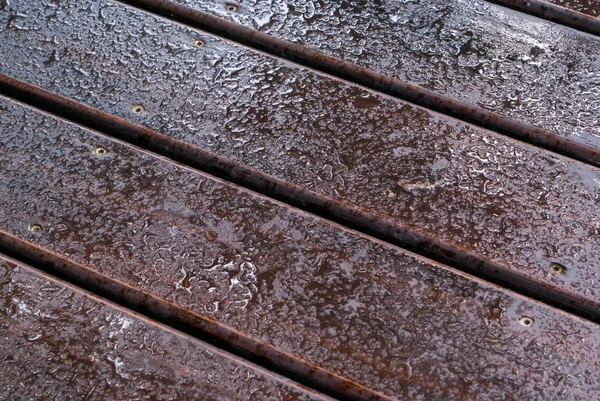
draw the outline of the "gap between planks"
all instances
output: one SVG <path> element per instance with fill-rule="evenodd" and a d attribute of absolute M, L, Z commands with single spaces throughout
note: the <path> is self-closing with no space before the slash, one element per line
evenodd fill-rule
<path fill-rule="evenodd" d="M 529 14 L 536 17 L 544 19 L 573 28 L 593 35 L 600 36 L 600 19 L 577 11 L 541 0 L 487 0 L 488 2 Z"/>
<path fill-rule="evenodd" d="M 179 331 L 259 366 L 340 401 L 355 401 L 372 400 L 393 401 L 391 398 L 297 358 L 276 348 L 203 316 L 195 314 L 173 303 L 102 274 L 92 269 L 32 244 L 0 230 L 0 253 L 19 262 L 26 264 L 51 276 L 71 284 Z"/>
<path fill-rule="evenodd" d="M 291 62 L 388 95 L 496 132 L 501 134 L 594 166 L 600 166 L 600 151 L 593 147 L 503 115 L 439 94 L 434 91 L 401 80 L 359 65 L 312 49 L 226 20 L 195 9 L 166 0 L 114 0 L 114 1 L 205 31 L 278 58 L 283 58 Z"/>
<path fill-rule="evenodd" d="M 504 268 L 499 264 L 475 256 L 466 249 L 452 246 L 418 231 L 401 228 L 384 219 L 374 217 L 356 207 L 342 203 L 296 185 L 253 169 L 224 157 L 188 144 L 151 129 L 136 124 L 39 87 L 0 73 L 0 94 L 98 131 L 110 137 L 122 140 L 171 160 L 212 175 L 301 210 L 402 248 L 496 285 L 594 322 L 600 322 L 600 305 L 576 293 L 566 290 L 549 289 L 542 283 Z"/>
<path fill-rule="evenodd" d="M 199 340 L 197 335 L 189 335 L 93 293 L 35 267 L 0 253 L 0 277 L 11 283 L 1 289 L 7 305 L 14 306 L 17 302 L 19 311 L 2 322 L 3 346 L 10 345 L 18 349 L 0 349 L 4 358 L 0 365 L 12 371 L 0 378 L 0 398 L 7 394 L 24 397 L 42 392 L 51 399 L 87 394 L 87 400 L 96 389 L 96 396 L 108 395 L 107 388 L 117 388 L 122 393 L 142 395 L 158 391 L 167 398 L 194 394 L 229 399 L 234 393 L 235 399 L 244 400 L 259 394 L 268 399 L 268 392 L 282 392 L 292 399 L 319 401 L 335 400 L 237 356 Z M 53 373 L 62 366 L 78 366 L 77 373 L 67 387 Z M 116 321 L 121 325 L 116 339 L 122 344 L 118 347 L 113 343 L 103 341 L 103 329 Z M 119 366 L 109 353 L 118 352 L 123 359 Z M 40 327 L 39 323 L 40 316 L 53 316 Z M 244 373 L 252 376 L 249 381 L 239 380 Z M 146 344 L 147 335 L 152 338 L 151 345 Z M 22 389 L 23 381 L 29 382 L 27 389 Z M 119 367 L 124 367 L 125 373 L 119 372 Z M 177 381 L 172 376 L 187 379 Z M 61 358 L 52 357 L 58 353 L 62 354 Z M 88 359 L 87 363 L 81 363 L 81 358 Z M 218 385 L 215 380 L 225 377 Z M 30 375 L 34 375 L 38 378 L 32 381 Z M 33 337 L 32 330 L 37 332 Z"/>

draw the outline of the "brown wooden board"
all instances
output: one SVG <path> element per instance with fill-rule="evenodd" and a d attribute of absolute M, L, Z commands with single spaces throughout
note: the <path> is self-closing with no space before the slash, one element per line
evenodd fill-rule
<path fill-rule="evenodd" d="M 600 36 L 600 5 L 600 1 L 596 0 L 488 0 L 494 3 L 505 6 L 562 24 Z"/>
<path fill-rule="evenodd" d="M 567 9 L 591 16 L 596 18 L 600 17 L 600 1 L 596 0 L 545 0 L 549 3 L 558 5 Z"/>
<path fill-rule="evenodd" d="M 330 400 L 315 393 L 192 338 L 156 323 L 63 282 L 52 278 L 32 268 L 0 255 L 0 399 L 13 401 L 28 400 L 216 400 Z"/>
<path fill-rule="evenodd" d="M 591 145 L 598 151 L 600 144 L 600 38 L 557 24 L 484 1 L 454 0 L 355 2 L 338 0 L 316 3 L 310 0 L 252 0 L 248 1 L 196 0 L 132 0 L 132 2 L 179 15 L 192 21 L 209 22 L 202 16 L 193 13 L 199 11 L 305 47 L 384 75 L 414 84 L 448 98 L 430 101 L 432 106 L 437 102 L 440 108 L 451 113 L 466 107 L 460 114 L 465 118 L 472 118 L 478 112 L 465 106 L 469 104 L 498 114 L 481 119 L 481 123 L 510 131 L 525 128 L 502 126 L 501 117 L 540 128 L 581 143 Z M 407 87 L 402 94 L 417 102 L 429 102 L 430 93 L 412 94 L 412 88 Z M 331 59 L 327 61 L 342 73 L 354 67 Z M 384 76 L 371 76 L 372 84 L 387 80 Z M 509 0 L 505 3 L 532 3 L 536 2 Z M 245 33 L 247 37 L 260 42 L 261 38 Z M 449 105 L 449 98 L 463 103 Z M 235 29 L 223 28 L 235 35 Z M 368 71 L 363 71 L 364 78 L 371 75 Z"/>
<path fill-rule="evenodd" d="M 67 275 L 93 278 L 102 291 L 113 288 L 131 303 L 146 302 L 150 307 L 176 311 L 175 318 L 187 315 L 200 329 L 268 360 L 276 366 L 290 362 L 297 374 L 313 375 L 315 383 L 325 377 L 351 399 L 475 399 L 538 400 L 554 399 L 587 400 L 600 396 L 600 327 L 388 245 L 153 155 L 30 108 L 2 99 L 0 105 L 0 243 L 29 247 L 28 256 L 40 253 L 39 260 L 65 260 L 57 265 Z"/>
<path fill-rule="evenodd" d="M 586 17 L 593 19 L 600 17 L 600 1 L 596 0 L 492 0 L 492 1 L 509 6 L 519 8 L 536 13 L 543 17 L 548 16 L 552 17 L 552 12 L 563 10 L 565 17 L 570 16 L 572 20 L 576 21 L 578 16 L 581 18 Z M 564 22 L 570 22 L 566 17 Z M 585 28 L 585 24 L 581 27 Z"/>
<path fill-rule="evenodd" d="M 139 142 L 165 144 L 179 153 L 199 154 L 208 150 L 207 163 L 220 163 L 257 187 L 312 206 L 420 250 L 510 284 L 594 315 L 600 312 L 597 269 L 600 264 L 600 170 L 411 105 L 325 76 L 113 2 L 83 1 L 76 3 L 13 3 L 0 14 L 8 29 L 0 32 L 0 46 L 9 57 L 0 59 L 0 70 L 156 131 L 145 131 Z M 556 262 L 566 268 L 555 271 Z"/>

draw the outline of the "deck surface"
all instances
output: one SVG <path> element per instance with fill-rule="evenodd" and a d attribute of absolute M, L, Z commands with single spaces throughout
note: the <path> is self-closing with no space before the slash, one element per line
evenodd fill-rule
<path fill-rule="evenodd" d="M 535 17 L 541 18 L 583 31 L 600 37 L 600 1 L 596 0 L 490 0 L 491 2 L 523 12 L 533 15 Z"/>
<path fill-rule="evenodd" d="M 190 337 L 180 334 L 71 286 L 40 273 L 32 268 L 6 258 L 0 255 L 0 294 L 3 300 L 0 310 L 0 349 L 1 357 L 0 400 L 73 399 L 97 400 L 116 399 L 148 399 L 181 400 L 200 399 L 223 400 L 328 400 L 296 385 Z"/>
<path fill-rule="evenodd" d="M 279 185 L 283 191 L 324 206 L 334 213 L 388 235 L 419 250 L 424 250 L 568 304 L 575 302 L 586 310 L 600 311 L 596 266 L 600 264 L 600 217 L 597 210 L 600 193 L 600 170 L 410 104 L 336 80 L 113 2 L 90 1 L 65 4 L 65 13 L 56 13 L 52 4 L 46 9 L 21 3 L 19 23 L 32 29 L 28 31 L 7 30 L 1 39 L 15 56 L 0 63 L 1 71 L 166 135 L 184 146 L 202 148 L 260 173 L 265 185 Z M 552 274 L 553 262 L 567 267 L 567 274 Z M 87 21 L 78 30 L 71 29 L 76 22 Z M 204 46 L 193 46 L 196 38 L 202 38 Z M 131 110 L 138 105 L 144 108 L 140 113 Z"/>
<path fill-rule="evenodd" d="M 571 10 L 595 17 L 600 17 L 600 1 L 596 0 L 548 0 L 549 3 L 555 4 Z"/>
<path fill-rule="evenodd" d="M 232 11 L 220 0 L 138 0 L 151 5 L 174 3 L 241 24 L 252 29 L 307 46 L 323 53 L 420 86 L 452 99 L 483 108 L 575 140 L 600 148 L 600 94 L 598 78 L 600 71 L 600 38 L 483 1 L 451 0 L 360 2 L 334 1 L 315 3 L 309 0 L 244 1 Z"/>
<path fill-rule="evenodd" d="M 504 3 L 508 5 L 517 5 L 523 7 L 529 7 L 532 11 L 537 12 L 544 16 L 544 12 L 551 12 L 553 6 L 558 6 L 559 9 L 563 9 L 566 17 L 570 12 L 570 18 L 577 20 L 578 18 L 577 14 L 594 19 L 598 19 L 600 16 L 600 1 L 596 0 L 524 0 L 498 0 L 498 3 Z"/>
<path fill-rule="evenodd" d="M 463 0 L 350 5 L 345 2 L 292 1 L 227 3 L 195 0 L 161 0 L 41 2 L 0 2 L 0 68 L 0 253 L 0 291 L 5 303 L 0 313 L 0 371 L 0 399 L 85 399 L 428 400 L 588 400 L 600 398 L 600 211 L 600 38 L 584 28 L 512 3 L 513 10 L 480 0 L 475 7 Z M 380 75 L 461 110 L 456 112 L 387 91 L 367 80 L 348 81 L 344 68 L 372 77 Z M 593 1 L 583 9 L 556 1 L 593 20 Z M 234 32 L 247 32 L 248 40 L 239 39 Z"/>
<path fill-rule="evenodd" d="M 419 395 L 429 399 L 455 398 L 459 391 L 495 399 L 507 391 L 521 399 L 536 399 L 551 390 L 534 386 L 550 370 L 570 377 L 550 391 L 557 396 L 565 391 L 580 399 L 591 374 L 579 378 L 579 369 L 592 371 L 599 358 L 600 333 L 597 328 L 440 266 L 221 182 L 39 112 L 4 100 L 1 104 L 3 127 L 9 132 L 0 141 L 3 186 L 0 193 L 6 212 L 0 214 L 2 233 L 32 243 L 46 251 L 60 254 L 84 268 L 176 306 L 213 324 L 215 333 L 235 331 L 240 338 L 232 341 L 252 352 L 262 347 L 274 347 L 273 364 L 286 353 L 305 365 L 307 371 L 317 366 L 345 379 L 347 386 L 358 382 L 374 393 L 402 399 Z M 519 319 L 531 317 L 535 326 L 524 328 Z M 468 384 L 463 383 L 466 372 L 474 377 Z M 40 233 L 31 233 L 34 226 L 41 227 Z M 98 155 L 97 148 L 106 149 L 106 154 Z M 509 372 L 530 371 L 527 376 Z M 485 370 L 487 382 L 478 376 Z M 544 373 L 535 369 L 544 365 Z"/>

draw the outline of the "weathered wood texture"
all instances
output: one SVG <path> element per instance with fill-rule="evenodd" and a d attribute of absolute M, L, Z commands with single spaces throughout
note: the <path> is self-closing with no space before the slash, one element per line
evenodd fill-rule
<path fill-rule="evenodd" d="M 596 0 L 488 0 L 494 3 L 502 5 L 559 23 L 597 35 L 600 35 L 600 1 Z"/>
<path fill-rule="evenodd" d="M 248 28 L 299 44 L 337 58 L 420 86 L 452 99 L 498 113 L 503 116 L 600 148 L 600 38 L 563 26 L 483 1 L 459 0 L 356 2 L 342 1 L 314 2 L 310 0 L 276 1 L 257 0 L 224 2 L 219 0 L 134 0 L 134 2 L 171 10 L 169 4 L 180 5 L 240 24 Z M 194 15 L 179 9 L 178 14 L 194 19 Z M 495 124 L 492 117 L 487 123 Z"/>
<path fill-rule="evenodd" d="M 600 17 L 600 1 L 596 0 L 545 0 L 549 3 L 558 5 L 567 9 L 575 11 L 591 16 L 596 17 Z"/>
<path fill-rule="evenodd" d="M 600 330 L 597 326 L 356 233 L 90 131 L 7 100 L 0 100 L 0 183 L 0 241 L 12 236 L 80 265 L 82 275 L 95 272 L 158 300 L 163 300 L 207 321 L 204 330 L 212 324 L 238 333 L 222 339 L 258 354 L 271 347 L 303 364 L 314 374 L 316 366 L 339 376 L 348 383 L 342 389 L 351 391 L 354 382 L 362 386 L 351 395 L 357 398 L 430 399 L 561 399 L 586 400 L 600 395 Z"/>
<path fill-rule="evenodd" d="M 148 320 L 65 283 L 49 277 L 30 267 L 0 256 L 0 399 L 13 401 L 28 400 L 269 400 L 329 400 L 329 398 L 304 390 L 292 382 L 274 375 L 199 341 Z"/>
<path fill-rule="evenodd" d="M 419 249 L 497 276 L 503 280 L 597 314 L 600 309 L 597 267 L 600 263 L 600 170 L 420 108 L 307 70 L 113 2 L 83 0 L 77 3 L 15 2 L 0 13 L 0 19 L 8 28 L 0 33 L 2 50 L 11 56 L 0 60 L 1 71 L 167 135 L 180 151 L 206 149 L 238 163 L 243 176 L 256 178 L 257 185 L 314 204 L 363 226 Z M 555 274 L 553 262 L 566 266 L 565 274 Z M 201 38 L 203 46 L 193 44 Z"/>
<path fill-rule="evenodd" d="M 573 19 L 577 17 L 576 13 L 592 18 L 598 18 L 600 15 L 600 1 L 596 0 L 514 0 L 492 0 L 500 4 L 504 3 L 509 6 L 513 6 L 537 13 L 539 13 L 542 17 L 546 16 L 555 9 L 563 9 L 565 13 L 566 17 L 568 12 L 574 13 L 570 15 Z M 556 8 L 553 6 L 559 6 Z"/>

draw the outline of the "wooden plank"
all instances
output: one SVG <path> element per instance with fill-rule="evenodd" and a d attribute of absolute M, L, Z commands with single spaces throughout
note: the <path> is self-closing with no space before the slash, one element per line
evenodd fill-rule
<path fill-rule="evenodd" d="M 138 293 L 130 303 L 143 299 L 154 309 L 166 304 L 178 307 L 178 313 L 203 319 L 198 328 L 253 353 L 261 353 L 276 366 L 293 357 L 298 375 L 305 367 L 318 383 L 320 370 L 339 378 L 338 389 L 353 399 L 587 399 L 600 395 L 600 327 L 388 245 L 200 173 L 170 162 L 104 136 L 9 101 L 1 100 L 0 173 L 0 238 L 5 247 L 8 239 L 40 248 L 41 259 L 63 258 L 74 275 L 100 275 L 92 280 L 122 294 Z"/>
<path fill-rule="evenodd" d="M 571 10 L 596 18 L 600 17 L 600 2 L 597 0 L 547 0 L 548 3 L 555 4 L 565 8 Z"/>
<path fill-rule="evenodd" d="M 508 132 L 528 129 L 518 123 L 540 128 L 574 141 L 600 149 L 600 94 L 598 78 L 600 74 L 600 38 L 483 1 L 445 0 L 398 2 L 350 2 L 338 0 L 315 4 L 310 0 L 245 1 L 195 0 L 128 0 L 168 13 L 173 13 L 189 20 L 210 24 L 209 17 L 193 13 L 198 12 L 236 23 L 260 33 L 265 33 L 321 52 L 322 56 L 311 54 L 311 58 L 335 57 L 327 61 L 338 70 L 350 70 L 354 66 L 340 61 L 350 62 L 368 70 L 356 73 L 376 85 L 387 76 L 411 83 L 446 97 L 435 99 L 435 95 L 405 87 L 400 94 L 417 103 L 441 109 Z M 262 38 L 254 38 L 251 32 L 240 32 L 239 39 L 260 42 Z M 471 106 L 497 113 L 487 117 Z M 532 3 L 536 2 L 508 0 L 504 3 Z M 223 28 L 226 33 L 234 33 L 234 28 Z M 501 121 L 505 116 L 517 123 Z M 369 71 L 385 75 L 371 75 Z M 481 118 L 470 116 L 481 113 Z"/>
<path fill-rule="evenodd" d="M 36 2 L 11 3 L 15 8 L 0 14 L 5 22 L 14 13 L 13 28 L 0 32 L 2 46 L 10 57 L 0 60 L 0 70 L 107 112 L 161 132 L 144 130 L 135 138 L 138 142 L 188 154 L 188 160 L 200 156 L 222 169 L 261 190 L 314 207 L 376 233 L 465 268 L 505 282 L 591 314 L 600 314 L 600 295 L 597 290 L 596 268 L 600 263 L 599 170 L 385 96 L 335 80 L 113 2 L 88 1 L 81 3 L 49 3 L 43 8 Z M 566 274 L 555 274 L 554 263 L 566 266 Z M 129 127 L 121 121 L 115 131 L 124 133 Z M 204 46 L 193 45 L 200 37 Z M 98 110 L 87 113 L 99 118 Z M 145 108 L 136 112 L 136 104 Z"/>
<path fill-rule="evenodd" d="M 600 35 L 600 3 L 596 0 L 489 0 L 492 2 L 532 14 L 533 15 L 573 27 L 596 35 Z"/>
<path fill-rule="evenodd" d="M 103 400 L 145 399 L 178 400 L 204 399 L 219 400 L 325 400 L 329 398 L 304 389 L 293 383 L 190 337 L 149 320 L 70 285 L 41 273 L 32 268 L 0 255 L 0 292 L 2 299 L 0 310 L 0 400 L 64 400 L 68 399 Z"/>

